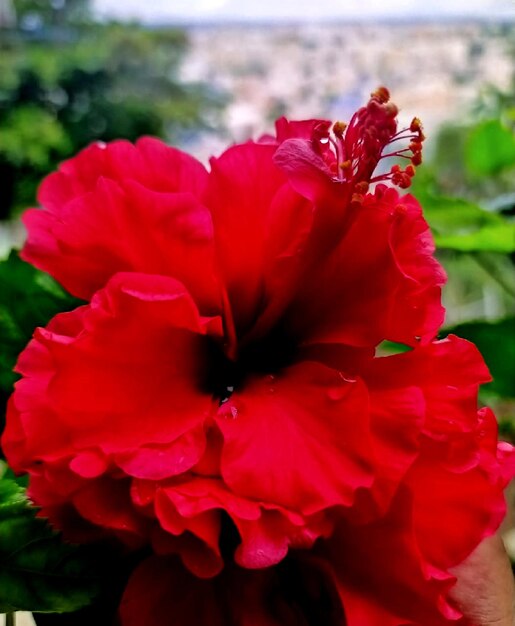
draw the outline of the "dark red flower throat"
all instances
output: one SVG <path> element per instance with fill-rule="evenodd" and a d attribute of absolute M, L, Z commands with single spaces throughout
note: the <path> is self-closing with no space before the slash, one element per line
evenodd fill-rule
<path fill-rule="evenodd" d="M 206 338 L 206 365 L 202 379 L 203 390 L 212 394 L 215 399 L 219 399 L 220 405 L 226 402 L 236 390 L 240 390 L 244 387 L 246 379 L 253 374 L 259 375 L 268 374 L 271 380 L 283 369 L 294 363 L 298 354 L 298 345 L 294 338 L 277 328 L 268 333 L 267 336 L 242 348 L 235 359 L 229 357 L 225 352 L 222 345 L 214 339 Z"/>

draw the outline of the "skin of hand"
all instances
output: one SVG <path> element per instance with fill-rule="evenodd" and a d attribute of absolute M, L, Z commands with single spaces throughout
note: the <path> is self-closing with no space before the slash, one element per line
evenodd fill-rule
<path fill-rule="evenodd" d="M 456 584 L 452 591 L 452 598 L 468 620 L 467 624 L 471 626 L 515 626 L 515 585 L 510 563 L 500 536 L 496 535 L 484 540 L 470 556 L 452 572 L 458 579 Z"/>

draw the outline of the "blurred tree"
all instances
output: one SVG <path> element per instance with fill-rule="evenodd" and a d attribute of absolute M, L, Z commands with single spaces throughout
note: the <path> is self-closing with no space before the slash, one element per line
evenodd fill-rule
<path fill-rule="evenodd" d="M 184 132 L 190 134 L 206 128 L 206 114 L 218 111 L 221 99 L 201 84 L 184 85 L 178 78 L 180 64 L 188 44 L 185 33 L 174 29 L 148 30 L 136 25 L 102 24 L 80 21 L 86 15 L 87 1 L 69 0 L 49 8 L 48 20 L 55 20 L 55 11 L 62 11 L 67 27 L 42 28 L 29 35 L 21 30 L 0 40 L 0 172 L 3 188 L 0 197 L 0 219 L 8 217 L 15 210 L 33 203 L 37 184 L 57 163 L 94 140 L 108 141 L 119 137 L 134 140 L 141 135 L 150 134 L 178 141 Z M 18 12 L 36 10 L 43 0 L 19 0 Z"/>
<path fill-rule="evenodd" d="M 69 24 L 85 21 L 91 17 L 91 4 L 90 0 L 14 0 L 14 6 L 16 11 L 18 26 L 22 28 L 34 29 L 43 26 L 62 26 Z"/>

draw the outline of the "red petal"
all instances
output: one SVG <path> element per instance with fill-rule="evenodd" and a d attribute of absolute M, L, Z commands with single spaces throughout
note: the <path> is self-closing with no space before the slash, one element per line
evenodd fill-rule
<path fill-rule="evenodd" d="M 285 557 L 289 548 L 310 547 L 318 537 L 328 532 L 331 524 L 324 519 L 304 519 L 300 516 L 266 503 L 245 499 L 230 492 L 220 479 L 195 478 L 158 488 L 155 497 L 155 511 L 162 528 L 175 535 L 180 535 L 186 531 L 193 534 L 205 543 L 205 549 L 219 556 L 218 540 L 220 531 L 220 512 L 224 510 L 233 521 L 241 537 L 241 543 L 236 550 L 235 561 L 246 568 L 263 568 L 277 563 Z"/>
<path fill-rule="evenodd" d="M 197 196 L 202 193 L 207 182 L 207 172 L 200 162 L 184 152 L 168 146 L 158 139 L 147 137 L 138 140 L 135 145 L 125 140 L 114 141 L 107 144 L 95 143 L 84 149 L 76 156 L 62 163 L 57 172 L 48 176 L 43 182 L 39 190 L 38 199 L 43 206 L 51 211 L 57 211 L 70 200 L 93 190 L 99 178 L 104 177 L 114 181 L 126 179 L 138 182 L 150 189 L 166 193 L 181 192 L 190 192 Z"/>
<path fill-rule="evenodd" d="M 422 391 L 414 386 L 401 389 L 381 390 L 369 389 L 370 397 L 371 427 L 373 438 L 372 449 L 376 465 L 376 477 L 370 495 L 375 504 L 373 514 L 384 514 L 401 483 L 420 452 L 420 432 L 425 418 L 425 401 Z M 356 511 L 357 515 L 363 515 L 365 511 Z"/>
<path fill-rule="evenodd" d="M 412 487 L 414 498 L 414 522 L 418 543 L 428 561 L 442 569 L 447 569 L 461 563 L 483 539 L 495 532 L 503 519 L 506 509 L 503 491 L 507 481 L 503 473 L 503 460 L 497 457 L 496 443 L 487 433 L 497 433 L 497 424 L 492 412 L 482 412 L 474 438 L 470 439 L 463 438 L 474 453 L 478 449 L 476 465 L 456 472 L 448 461 L 454 451 L 453 440 L 424 446 L 421 455 L 405 481 Z M 515 474 L 512 468 L 510 479 Z"/>
<path fill-rule="evenodd" d="M 98 451 L 92 450 L 86 450 L 76 455 L 70 462 L 70 469 L 83 478 L 94 478 L 100 476 L 107 470 L 108 466 L 107 460 L 104 455 Z"/>
<path fill-rule="evenodd" d="M 370 385 L 377 389 L 397 389 L 408 386 L 417 386 L 423 389 L 426 403 L 426 418 L 423 429 L 425 434 L 438 440 L 456 432 L 461 440 L 464 432 L 474 430 L 477 424 L 477 393 L 479 384 L 490 381 L 488 370 L 478 350 L 471 342 L 450 335 L 447 339 L 429 344 L 403 354 L 372 360 L 365 376 Z"/>
<path fill-rule="evenodd" d="M 339 227 L 334 216 L 323 215 L 318 207 L 316 220 L 332 223 L 331 231 L 338 234 L 331 246 L 325 239 L 312 240 L 313 246 L 318 245 L 318 254 L 312 251 L 313 258 L 318 260 L 305 269 L 297 296 L 289 309 L 289 324 L 302 342 L 339 342 L 354 346 L 373 346 L 385 339 L 393 339 L 414 345 L 418 336 L 434 336 L 442 320 L 439 285 L 443 282 L 444 276 L 439 266 L 431 256 L 432 248 L 428 244 L 427 226 L 420 216 L 420 208 L 412 203 L 397 211 L 401 200 L 393 189 L 377 191 L 375 196 L 369 195 L 363 205 L 354 213 L 345 230 L 346 215 L 341 214 Z M 406 240 L 398 235 L 417 231 L 418 235 Z"/>
<path fill-rule="evenodd" d="M 288 139 L 295 138 L 310 140 L 312 139 L 314 130 L 317 126 L 324 125 L 330 128 L 331 122 L 327 120 L 314 119 L 302 120 L 289 120 L 283 117 L 275 121 L 275 124 L 277 142 L 282 143 Z"/>
<path fill-rule="evenodd" d="M 205 449 L 206 443 L 203 424 L 185 433 L 169 444 L 143 445 L 132 451 L 118 453 L 115 458 L 115 463 L 129 475 L 138 478 L 152 480 L 159 480 L 185 472 L 195 465 L 201 457 Z"/>
<path fill-rule="evenodd" d="M 298 253 L 298 249 L 308 232 L 311 219 L 311 211 L 308 203 L 290 189 L 285 176 L 273 163 L 274 145 L 248 143 L 230 148 L 220 158 L 212 160 L 212 169 L 205 201 L 212 213 L 216 236 L 217 251 L 228 292 L 237 328 L 240 334 L 249 329 L 270 297 L 269 288 L 277 295 L 281 292 L 279 286 L 269 287 L 269 281 L 279 281 L 280 286 L 284 286 L 291 257 Z M 281 265 L 281 270 L 277 272 L 277 265 Z"/>
<path fill-rule="evenodd" d="M 235 553 L 235 562 L 248 569 L 257 569 L 269 567 L 278 563 L 283 560 L 291 549 L 309 549 L 319 537 L 328 535 L 332 530 L 332 522 L 322 516 L 317 520 L 315 515 L 305 520 L 296 520 L 293 515 L 281 510 L 266 510 L 264 505 L 259 520 L 249 520 L 233 518 L 241 538 L 241 542 Z"/>
<path fill-rule="evenodd" d="M 133 538 L 127 537 L 127 535 L 135 535 L 141 539 L 140 545 L 144 545 L 148 538 L 148 522 L 136 512 L 132 504 L 129 493 L 130 484 L 128 480 L 115 480 L 111 478 L 95 479 L 77 492 L 72 499 L 73 504 L 82 517 L 96 525 L 111 530 L 121 539 L 131 543 L 135 547 Z"/>
<path fill-rule="evenodd" d="M 235 569 L 214 579 L 202 580 L 185 571 L 176 560 L 156 557 L 150 557 L 135 570 L 130 579 L 121 602 L 120 615 L 122 626 L 162 626 L 164 620 L 172 618 L 174 626 L 298 626 L 291 612 L 287 621 L 279 621 L 271 615 L 273 607 L 268 607 L 270 599 L 268 592 L 270 574 L 266 571 L 249 573 L 244 570 Z"/>
<path fill-rule="evenodd" d="M 210 214 L 193 194 L 202 192 L 208 173 L 188 156 L 145 139 L 137 148 L 125 142 L 116 142 L 101 150 L 95 145 L 62 166 L 61 171 L 47 178 L 41 187 L 40 200 L 46 210 L 29 210 L 24 218 L 30 237 L 22 253 L 23 258 L 51 274 L 75 295 L 86 298 L 103 286 L 115 272 L 128 270 L 170 275 L 184 282 L 207 311 L 211 312 L 220 308 L 217 283 L 213 267 L 213 238 Z M 163 179 L 163 158 L 170 168 L 168 179 Z"/>
<path fill-rule="evenodd" d="M 447 594 L 455 579 L 451 576 L 429 567 L 420 552 L 413 531 L 410 500 L 407 490 L 403 489 L 398 493 L 387 516 L 371 524 L 355 526 L 342 524 L 332 539 L 328 541 L 323 551 L 333 568 L 339 586 L 348 626 L 375 626 L 409 624 L 423 624 L 427 626 L 444 626 L 451 623 L 460 615 L 446 600 Z"/>
<path fill-rule="evenodd" d="M 292 138 L 285 141 L 277 150 L 274 156 L 274 161 L 289 177 L 293 187 L 297 192 L 311 201 L 318 203 L 327 196 L 327 192 L 330 187 L 339 185 L 334 181 L 331 171 L 323 158 L 314 152 L 311 141 L 301 138 Z"/>
<path fill-rule="evenodd" d="M 199 460 L 204 448 L 203 422 L 211 410 L 212 397 L 199 389 L 199 378 L 203 366 L 202 353 L 204 325 L 184 287 L 172 279 L 147 275 L 119 274 L 112 279 L 106 289 L 97 294 L 90 305 L 56 317 L 46 329 L 41 329 L 19 362 L 19 370 L 26 376 L 17 386 L 13 402 L 20 415 L 21 427 L 26 435 L 27 463 L 34 457 L 51 459 L 62 453 L 64 442 L 68 442 L 68 454 L 96 448 L 106 453 L 121 453 L 120 465 L 139 476 L 146 471 L 151 475 L 171 475 L 194 464 Z M 162 444 L 168 470 L 158 456 L 144 469 L 141 464 L 141 455 L 145 456 Z M 42 429 L 42 418 L 47 413 L 48 419 L 45 426 L 55 439 L 37 439 Z"/>
<path fill-rule="evenodd" d="M 234 393 L 230 400 L 220 408 L 217 420 L 225 441 L 222 456 L 222 473 L 225 480 L 236 493 L 282 506 L 306 514 L 337 504 L 351 505 L 357 488 L 370 485 L 372 481 L 369 450 L 368 401 L 365 389 L 359 382 L 353 383 L 345 382 L 338 372 L 316 363 L 304 362 L 287 369 L 275 377 L 256 377 L 248 381 L 242 391 Z"/>
<path fill-rule="evenodd" d="M 515 472 L 510 447 L 506 457 L 498 452 L 495 418 L 491 412 L 483 410 L 476 414 L 478 384 L 489 379 L 488 371 L 477 349 L 467 341 L 451 336 L 447 339 L 421 347 L 404 354 L 372 361 L 364 375 L 373 398 L 375 394 L 393 393 L 401 397 L 406 391 L 404 385 L 417 386 L 424 397 L 425 415 L 420 438 L 420 450 L 403 483 L 411 488 L 413 500 L 413 532 L 423 560 L 429 566 L 445 571 L 458 564 L 486 537 L 497 529 L 505 511 L 503 488 Z"/>
<path fill-rule="evenodd" d="M 215 544 L 208 550 L 205 542 L 189 532 L 185 532 L 179 536 L 174 536 L 158 527 L 155 527 L 152 538 L 152 547 L 155 553 L 159 555 L 168 555 L 175 554 L 179 555 L 185 567 L 193 574 L 199 578 L 208 579 L 217 575 L 222 571 L 224 564 L 218 549 L 218 535 L 216 538 Z"/>
<path fill-rule="evenodd" d="M 183 569 L 176 560 L 153 556 L 144 561 L 133 573 L 125 590 L 120 607 L 120 618 L 123 626 L 162 626 L 165 619 L 173 619 L 174 626 L 230 626 L 224 615 L 224 608 L 217 595 L 215 586 L 211 582 L 198 579 Z"/>
<path fill-rule="evenodd" d="M 442 267 L 434 257 L 435 246 L 429 226 L 423 217 L 420 205 L 412 195 L 404 195 L 395 202 L 397 214 L 390 233 L 390 246 L 392 255 L 405 279 L 400 281 L 396 291 L 388 336 L 390 340 L 413 345 L 413 335 L 423 338 L 433 340 L 444 319 L 445 312 L 441 304 L 440 287 L 446 282 L 446 275 Z M 392 189 L 387 193 L 393 197 Z M 388 198 L 385 192 L 384 199 Z"/>

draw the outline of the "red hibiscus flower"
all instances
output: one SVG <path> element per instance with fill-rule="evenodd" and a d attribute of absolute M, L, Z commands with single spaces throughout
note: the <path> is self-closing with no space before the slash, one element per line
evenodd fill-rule
<path fill-rule="evenodd" d="M 209 173 L 196 160 L 153 139 L 91 146 L 43 181 L 39 197 L 43 209 L 28 210 L 24 219 L 30 236 L 21 255 L 88 303 L 38 329 L 16 366 L 22 376 L 10 401 L 3 447 L 14 469 L 30 473 L 30 494 L 45 514 L 72 539 L 82 541 L 113 535 L 132 548 L 149 544 L 157 555 L 137 569 L 124 597 L 121 614 L 124 625 L 162 623 L 162 614 L 175 603 L 174 624 L 317 624 L 317 610 L 327 624 L 443 624 L 459 615 L 446 598 L 453 579 L 447 572 L 498 526 L 503 512 L 502 488 L 513 469 L 510 450 L 497 450 L 493 416 L 476 410 L 477 386 L 489 378 L 478 351 L 460 339 L 433 342 L 443 318 L 439 295 L 444 273 L 433 257 L 433 241 L 415 198 L 399 194 L 390 184 L 407 187 L 419 160 L 423 135 L 417 119 L 408 130 L 397 132 L 396 109 L 381 88 L 347 125 L 322 122 L 278 123 L 277 139 L 234 146 L 212 162 Z M 377 359 L 374 348 L 384 340 L 400 341 L 413 349 L 404 355 Z M 409 158 L 410 165 L 373 176 L 377 164 L 389 154 Z M 233 602 L 223 589 L 234 584 L 242 593 Z M 204 609 L 190 600 L 197 591 L 206 595 Z M 151 572 L 161 572 L 160 584 L 149 591 Z M 441 524 L 452 517 L 460 531 L 452 532 Z M 390 147 L 403 138 L 411 142 L 406 150 Z M 294 590 L 288 574 L 299 569 Z M 402 555 L 403 566 L 391 556 Z"/>
<path fill-rule="evenodd" d="M 423 418 L 418 424 L 419 447 L 416 458 L 400 480 L 393 457 L 384 454 L 374 487 L 389 502 L 386 512 L 377 512 L 370 493 L 362 493 L 363 498 L 351 510 L 339 509 L 331 536 L 318 542 L 311 551 L 292 550 L 278 567 L 250 572 L 227 565 L 222 575 L 205 582 L 188 576 L 173 558 L 161 556 L 144 561 L 132 576 L 120 607 L 124 626 L 140 623 L 159 623 L 159 616 L 174 613 L 174 626 L 196 623 L 261 626 L 322 624 L 329 626 L 436 626 L 469 624 L 447 597 L 455 579 L 448 570 L 465 559 L 480 539 L 496 529 L 504 513 L 503 486 L 513 473 L 514 461 L 509 445 L 497 445 L 495 417 L 486 409 L 474 410 L 478 384 L 489 378 L 481 358 L 471 343 L 453 337 L 406 354 L 370 361 L 362 372 L 375 408 L 376 435 L 384 441 L 402 436 L 402 429 L 383 411 L 388 397 L 397 398 L 397 407 L 423 403 Z M 404 409 L 406 433 L 402 444 L 406 449 L 415 430 L 412 426 L 413 413 Z M 391 500 L 391 485 L 395 484 L 396 493 Z"/>

